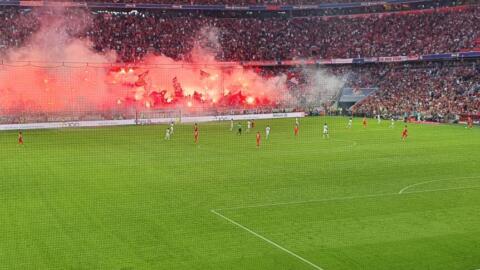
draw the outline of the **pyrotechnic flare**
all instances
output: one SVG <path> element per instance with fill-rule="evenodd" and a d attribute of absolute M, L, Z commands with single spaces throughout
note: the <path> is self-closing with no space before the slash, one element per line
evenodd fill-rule
<path fill-rule="evenodd" d="M 168 108 L 192 110 L 198 108 L 209 110 L 213 108 L 235 108 L 244 109 L 286 107 L 294 107 L 300 105 L 297 98 L 293 98 L 287 86 L 287 76 L 262 77 L 255 70 L 233 63 L 226 64 L 215 60 L 216 50 L 220 49 L 216 40 L 217 31 L 203 28 L 200 34 L 199 41 L 192 51 L 190 61 L 176 61 L 165 56 L 149 55 L 145 56 L 141 65 L 128 64 L 111 66 L 99 63 L 114 63 L 116 59 L 115 53 L 109 51 L 101 53 L 95 53 L 89 41 L 76 39 L 67 34 L 66 25 L 76 25 L 74 20 L 64 20 L 61 11 L 57 11 L 54 16 L 40 17 L 42 28 L 32 36 L 26 47 L 7 52 L 10 65 L 19 61 L 42 61 L 42 65 L 29 65 L 22 67 L 3 66 L 0 70 L 0 109 L 3 113 L 36 112 L 67 112 L 81 116 L 87 113 L 108 111 L 149 110 Z M 326 83 L 329 91 L 339 86 L 324 75 L 317 72 L 311 72 L 306 75 L 311 77 L 313 83 L 308 85 L 306 95 L 308 102 L 323 96 L 318 93 L 325 92 L 320 86 L 320 82 Z"/>

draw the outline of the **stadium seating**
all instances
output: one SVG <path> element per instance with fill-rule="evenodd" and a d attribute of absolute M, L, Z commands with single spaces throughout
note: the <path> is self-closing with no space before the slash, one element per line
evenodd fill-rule
<path fill-rule="evenodd" d="M 188 59 L 201 30 L 214 31 L 220 49 L 216 56 L 219 61 L 269 60 L 281 60 L 299 58 L 345 58 L 408 55 L 419 55 L 476 50 L 480 49 L 480 6 L 466 6 L 462 7 L 416 12 L 393 13 L 388 15 L 370 14 L 326 17 L 318 16 L 309 17 L 229 18 L 208 16 L 197 13 L 184 13 L 173 16 L 151 11 L 130 13 L 102 11 L 68 10 L 67 15 L 68 32 L 73 36 L 91 39 L 95 50 L 102 52 L 113 50 L 117 52 L 120 61 L 140 61 L 149 51 L 176 59 Z M 327 67 L 328 72 L 338 75 L 349 74 L 348 88 L 379 88 L 377 92 L 354 107 L 355 112 L 369 114 L 380 111 L 390 114 L 398 114 L 419 112 L 428 117 L 442 117 L 447 114 L 479 113 L 480 103 L 480 83 L 479 74 L 480 65 L 478 61 L 463 63 L 440 63 L 355 66 L 343 66 Z M 0 14 L 0 52 L 25 45 L 29 37 L 39 29 L 38 12 L 14 8 L 3 8 Z M 278 68 L 272 72 L 267 69 L 261 70 L 262 74 L 275 73 L 288 71 L 295 76 L 296 69 Z M 86 25 L 91 14 L 94 21 L 84 29 L 79 29 L 79 19 Z"/>
<path fill-rule="evenodd" d="M 353 107 L 351 111 L 358 115 L 368 115 L 381 114 L 385 117 L 411 115 L 420 113 L 424 119 L 435 120 L 442 120 L 448 115 L 470 114 L 475 115 L 480 114 L 480 60 L 475 61 L 457 62 L 439 62 L 383 64 L 361 65 L 330 65 L 323 68 L 328 74 L 346 78 L 345 89 L 349 91 L 355 91 L 355 89 L 378 89 L 377 91 Z M 286 72 L 290 80 L 301 83 L 290 83 L 290 92 L 302 94 L 303 82 L 307 81 L 306 75 L 302 68 L 296 67 L 284 68 L 267 68 L 260 71 L 265 77 Z"/>
<path fill-rule="evenodd" d="M 347 58 L 379 56 L 414 55 L 464 51 L 478 48 L 478 40 L 480 36 L 480 7 L 476 6 L 471 8 L 449 10 L 440 12 L 406 13 L 384 16 L 376 14 L 367 14 L 349 17 L 319 17 L 229 18 L 209 17 L 190 12 L 181 16 L 166 16 L 159 12 L 127 13 L 94 13 L 94 24 L 78 35 L 89 37 L 98 51 L 114 49 L 124 61 L 140 60 L 150 50 L 176 59 L 187 58 L 201 28 L 213 29 L 218 35 L 218 41 L 221 48 L 217 55 L 218 60 L 238 61 L 253 60 L 273 60 L 312 57 L 331 58 Z M 34 12 L 25 12 L 12 8 L 4 9 L 0 17 L 0 23 L 2 34 L 0 45 L 3 49 L 21 46 L 27 37 L 38 28 Z"/>
<path fill-rule="evenodd" d="M 228 4 L 231 5 L 256 5 L 260 4 L 283 5 L 301 5 L 312 4 L 335 3 L 346 3 L 361 2 L 365 2 L 365 0 L 139 0 L 104 0 L 100 1 L 90 0 L 74 0 L 80 2 L 103 2 L 126 3 L 147 3 L 170 4 L 187 4 L 210 5 Z M 68 0 L 53 0 L 59 2 L 66 1 Z"/>
<path fill-rule="evenodd" d="M 384 114 L 396 115 L 421 113 L 425 118 L 432 119 L 442 118 L 449 114 L 480 114 L 480 61 L 463 63 L 439 63 L 396 65 L 390 68 L 382 66 L 376 67 L 384 72 L 382 78 L 376 85 L 380 90 L 363 101 L 355 105 L 353 110 L 359 113 L 371 114 L 377 112 Z"/>
<path fill-rule="evenodd" d="M 146 13 L 145 17 L 125 15 L 99 16 L 95 17 L 95 24 L 108 27 L 93 27 L 87 35 L 101 48 L 114 48 L 126 59 L 133 59 L 146 53 L 150 47 L 158 53 L 177 58 L 187 54 L 193 45 L 195 34 L 202 27 L 210 27 L 218 29 L 222 52 L 217 55 L 220 60 L 263 60 L 290 59 L 299 57 L 346 58 L 362 57 L 440 53 L 472 49 L 476 47 L 476 41 L 480 36 L 480 7 L 460 11 L 439 12 L 423 14 L 412 14 L 382 17 L 374 15 L 351 18 L 337 17 L 326 19 L 322 17 L 294 18 L 270 18 L 266 19 L 252 18 L 237 18 L 233 19 L 223 18 L 199 17 L 191 18 L 185 17 L 165 18 L 156 13 Z M 116 37 L 106 39 L 114 32 Z M 128 47 L 124 52 L 118 47 Z M 158 25 L 154 29 L 151 25 Z"/>
<path fill-rule="evenodd" d="M 94 2 L 107 3 L 111 2 L 116 3 L 145 3 L 187 5 L 262 5 L 309 5 L 326 4 L 347 3 L 376 2 L 371 0 L 104 0 L 100 1 L 96 0 L 74 0 L 74 2 Z M 428 5 L 428 4 L 432 3 L 436 5 L 440 5 L 444 3 L 452 3 L 456 5 L 461 5 L 474 2 L 476 0 L 433 0 L 435 1 L 427 0 L 423 0 L 422 4 Z M 415 2 L 411 2 L 409 3 L 400 3 L 400 5 L 407 6 L 411 4 L 415 4 Z M 69 0 L 52 0 L 52 2 L 63 2 Z M 388 6 L 394 6 L 391 2 Z M 36 1 L 34 0 L 26 0 L 29 1 Z"/>

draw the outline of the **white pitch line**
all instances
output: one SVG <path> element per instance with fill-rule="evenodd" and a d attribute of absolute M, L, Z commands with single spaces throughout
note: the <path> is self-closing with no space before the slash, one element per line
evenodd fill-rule
<path fill-rule="evenodd" d="M 215 211 L 233 210 L 253 208 L 257 208 L 266 207 L 287 205 L 302 204 L 322 202 L 336 201 L 347 200 L 361 199 L 366 198 L 383 197 L 399 195 L 412 194 L 424 193 L 433 192 L 454 190 L 473 189 L 480 188 L 480 186 L 470 186 L 468 187 L 460 187 L 437 189 L 425 190 L 404 192 L 400 193 L 396 192 L 394 193 L 383 193 L 364 195 L 355 196 L 339 197 L 328 198 L 324 199 L 310 200 L 301 201 L 285 202 L 278 203 L 264 204 L 251 205 L 235 207 L 215 209 Z"/>
<path fill-rule="evenodd" d="M 220 217 L 231 223 L 244 230 L 263 240 L 272 245 L 287 253 L 304 262 L 316 269 L 319 270 L 324 270 L 324 269 L 306 259 L 291 251 L 283 247 L 269 239 L 253 231 L 239 223 L 219 213 L 214 210 L 211 210 L 211 212 Z"/>
<path fill-rule="evenodd" d="M 441 189 L 423 190 L 419 191 L 405 192 L 401 194 L 412 194 L 423 193 L 432 192 L 443 191 L 460 190 L 471 189 L 475 189 L 480 188 L 480 186 L 471 186 L 467 187 L 463 187 L 445 188 Z"/>
<path fill-rule="evenodd" d="M 468 177 L 461 177 L 455 178 L 439 179 L 426 181 L 413 184 L 405 187 L 398 192 L 398 194 L 402 194 L 403 193 L 407 190 L 413 187 L 434 182 L 447 181 L 453 180 L 470 179 L 475 179 L 480 178 L 480 176 L 472 176 Z"/>
<path fill-rule="evenodd" d="M 235 221 L 217 212 L 223 210 L 230 210 L 251 208 L 255 208 L 286 205 L 300 204 L 331 201 L 348 200 L 377 197 L 396 196 L 404 194 L 415 194 L 433 192 L 454 190 L 473 189 L 480 188 L 480 186 L 472 186 L 468 187 L 461 187 L 449 188 L 426 190 L 414 191 L 408 192 L 404 192 L 406 189 L 401 192 L 403 193 L 383 193 L 367 195 L 342 197 L 329 198 L 318 200 L 301 201 L 280 203 L 268 204 L 255 205 L 240 207 L 236 207 L 219 209 L 213 210 L 215 209 L 210 210 L 211 212 L 220 217 L 240 228 L 248 232 L 285 252 L 308 264 L 318 270 L 325 270 L 320 267 L 316 265 L 295 253 L 283 247 L 269 239 L 255 232 Z M 459 179 L 478 178 L 479 177 L 468 177 L 464 178 L 454 178 Z M 434 180 L 436 181 L 440 181 L 442 180 Z M 435 181 L 431 180 L 430 182 Z"/>
<path fill-rule="evenodd" d="M 388 196 L 397 195 L 397 193 L 381 193 L 377 194 L 361 195 L 356 196 L 338 197 L 310 200 L 301 201 L 285 202 L 275 203 L 265 204 L 261 204 L 245 206 L 233 207 L 227 208 L 215 209 L 216 211 L 231 210 L 241 209 L 266 207 L 275 206 L 287 205 L 300 204 L 312 203 L 321 202 L 335 201 L 344 200 L 358 199 L 374 197 Z"/>
<path fill-rule="evenodd" d="M 403 193 L 407 190 L 413 187 L 429 183 L 441 181 L 443 180 L 429 180 L 431 181 L 426 181 L 413 184 L 405 187 L 398 192 L 398 194 L 402 194 Z"/>
<path fill-rule="evenodd" d="M 356 141 L 352 140 L 346 140 L 336 139 L 332 139 L 332 141 L 344 142 L 351 143 L 352 143 L 352 144 L 345 146 L 341 146 L 344 147 L 355 147 L 359 144 Z"/>

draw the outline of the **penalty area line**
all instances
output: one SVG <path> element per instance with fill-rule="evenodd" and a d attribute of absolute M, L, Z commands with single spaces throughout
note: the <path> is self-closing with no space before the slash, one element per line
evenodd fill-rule
<path fill-rule="evenodd" d="M 397 196 L 405 196 L 409 194 L 418 194 L 434 192 L 449 191 L 473 189 L 480 189 L 480 186 L 474 186 L 460 187 L 436 189 L 414 191 L 404 192 L 411 187 L 432 182 L 441 181 L 443 180 L 437 180 L 435 181 L 429 181 L 418 183 L 403 189 L 397 193 L 382 193 L 366 195 L 342 197 L 327 198 L 318 200 L 299 201 L 278 203 L 253 205 L 247 206 L 216 209 L 210 209 L 211 212 L 219 217 L 259 238 L 285 252 L 318 270 L 324 270 L 324 269 L 293 252 L 283 247 L 271 240 L 257 233 L 243 225 L 221 214 L 216 211 L 229 210 L 234 210 L 251 208 L 270 207 L 298 204 L 316 203 L 321 202 L 337 201 L 361 199 L 380 197 Z M 474 179 L 479 177 L 470 177 Z"/>
<path fill-rule="evenodd" d="M 232 210 L 236 210 L 254 208 L 271 207 L 292 205 L 299 204 L 305 204 L 326 202 L 364 199 L 380 197 L 397 196 L 402 195 L 404 196 L 410 194 L 418 194 L 434 192 L 449 191 L 461 190 L 476 189 L 480 189 L 480 186 L 467 186 L 463 187 L 459 187 L 445 188 L 425 190 L 411 191 L 406 192 L 404 189 L 400 194 L 400 192 L 390 193 L 382 193 L 363 195 L 355 196 L 339 197 L 335 197 L 322 199 L 299 201 L 285 202 L 262 204 L 252 205 L 233 207 L 213 209 L 217 211 Z"/>
<path fill-rule="evenodd" d="M 397 195 L 397 193 L 380 193 L 376 194 L 373 194 L 353 196 L 339 197 L 334 197 L 321 199 L 317 199 L 301 201 L 282 202 L 276 203 L 259 204 L 253 205 L 241 206 L 235 207 L 231 207 L 216 209 L 217 211 L 230 210 L 244 209 L 253 208 L 270 207 L 288 205 L 303 204 L 314 203 L 325 202 L 336 201 L 349 200 L 369 198 L 378 197 L 390 196 Z"/>
<path fill-rule="evenodd" d="M 402 194 L 406 192 L 405 191 L 411 188 L 422 185 L 436 182 L 447 181 L 455 180 L 472 179 L 476 179 L 480 178 L 480 176 L 468 176 L 466 177 L 457 177 L 453 178 L 437 179 L 421 182 L 416 183 L 405 187 L 398 192 L 398 194 Z M 454 189 L 456 188 L 451 188 Z"/>
<path fill-rule="evenodd" d="M 223 215 L 212 209 L 211 212 L 232 224 L 242 229 L 272 245 L 285 252 L 298 259 L 314 268 L 318 270 L 324 270 L 324 269 L 295 253 L 283 247 L 271 240 L 257 233 L 252 230 L 233 220 Z"/>

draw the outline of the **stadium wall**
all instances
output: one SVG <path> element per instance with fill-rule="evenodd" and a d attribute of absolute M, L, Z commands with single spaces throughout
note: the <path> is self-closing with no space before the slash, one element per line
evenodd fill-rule
<path fill-rule="evenodd" d="M 181 123 L 197 123 L 234 120 L 234 121 L 251 119 L 252 120 L 267 119 L 286 118 L 305 117 L 305 112 L 293 112 L 291 113 L 280 113 L 258 114 L 232 115 L 206 116 L 175 118 L 158 118 L 135 120 L 136 119 L 118 120 L 81 121 L 61 122 L 39 123 L 17 124 L 8 124 L 0 125 L 0 131 L 13 130 L 52 129 L 67 128 L 90 127 L 120 126 L 133 125 L 165 124 L 174 121 L 179 121 Z"/>

